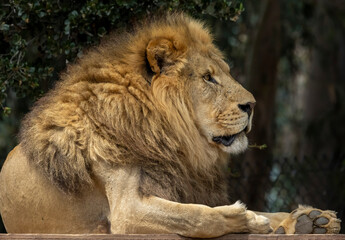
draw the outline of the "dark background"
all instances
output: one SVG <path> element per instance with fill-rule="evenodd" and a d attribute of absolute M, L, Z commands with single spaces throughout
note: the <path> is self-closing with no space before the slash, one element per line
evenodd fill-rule
<path fill-rule="evenodd" d="M 86 49 L 97 44 L 108 32 L 128 28 L 144 17 L 163 14 L 168 11 L 182 10 L 207 22 L 216 39 L 216 43 L 225 53 L 235 78 L 254 94 L 257 100 L 253 130 L 249 136 L 251 146 L 247 152 L 240 156 L 232 157 L 229 171 L 230 198 L 235 201 L 239 199 L 246 203 L 250 209 L 261 211 L 291 211 L 301 203 L 324 209 L 336 210 L 339 217 L 345 221 L 345 38 L 345 0 L 270 0 L 224 1 L 220 0 L 190 1 L 135 1 L 104 1 L 90 0 L 86 1 L 48 0 L 7 0 L 0 3 L 0 158 L 1 166 L 9 151 L 18 143 L 16 137 L 20 120 L 35 100 L 52 87 L 65 67 L 83 55 Z"/>

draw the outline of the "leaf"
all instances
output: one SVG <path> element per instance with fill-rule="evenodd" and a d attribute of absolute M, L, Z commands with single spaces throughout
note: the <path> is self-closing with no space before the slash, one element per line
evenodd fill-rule
<path fill-rule="evenodd" d="M 3 21 L 0 25 L 0 31 L 8 31 L 9 29 L 9 25 L 4 22 Z"/>
<path fill-rule="evenodd" d="M 3 109 L 3 113 L 5 116 L 9 116 L 11 113 L 11 108 L 7 107 L 4 107 Z"/>
<path fill-rule="evenodd" d="M 45 15 L 46 17 L 46 13 L 42 11 L 40 12 L 39 12 L 38 16 L 39 18 L 43 18 Z"/>

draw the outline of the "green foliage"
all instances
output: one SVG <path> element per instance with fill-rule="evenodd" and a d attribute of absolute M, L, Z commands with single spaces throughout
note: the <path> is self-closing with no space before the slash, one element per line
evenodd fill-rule
<path fill-rule="evenodd" d="M 84 1 L 52 0 L 10 0 L 1 4 L 0 13 L 0 106 L 6 115 L 11 113 L 6 101 L 10 90 L 15 92 L 17 97 L 21 98 L 25 97 L 32 100 L 40 96 L 57 80 L 59 72 L 66 67 L 66 63 L 74 61 L 78 57 L 82 56 L 84 48 L 97 44 L 103 36 L 113 29 L 126 28 L 144 17 L 170 11 L 184 11 L 198 18 L 204 15 L 210 15 L 222 19 L 236 19 L 243 10 L 243 0 L 207 0 L 181 1 L 177 0 L 169 1 L 155 0 L 151 1 L 123 0 L 110 1 L 88 0 Z"/>

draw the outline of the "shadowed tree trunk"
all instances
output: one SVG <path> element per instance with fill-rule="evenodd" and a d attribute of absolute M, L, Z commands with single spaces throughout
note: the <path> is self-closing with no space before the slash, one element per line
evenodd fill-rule
<path fill-rule="evenodd" d="M 345 1 L 311 1 L 315 6 L 315 14 L 313 17 L 313 26 L 311 30 L 314 37 L 309 57 L 311 63 L 308 73 L 308 77 L 304 87 L 303 106 L 303 118 L 305 122 L 305 129 L 302 129 L 299 158 L 302 162 L 305 156 L 313 160 L 314 168 L 319 171 L 311 177 L 306 177 L 304 185 L 296 186 L 305 203 L 321 208 L 325 209 L 331 206 L 337 211 L 340 218 L 344 218 L 345 210 L 343 202 L 345 195 L 345 191 L 339 191 L 339 186 L 343 186 L 345 181 L 343 176 L 345 163 L 344 159 L 345 133 L 343 126 L 345 119 L 345 70 L 344 66 L 345 60 L 345 19 L 343 13 L 345 9 Z"/>
<path fill-rule="evenodd" d="M 265 210 L 265 193 L 268 188 L 268 179 L 270 170 L 274 140 L 274 115 L 277 65 L 279 60 L 280 48 L 280 8 L 279 1 L 273 0 L 260 1 L 260 18 L 250 38 L 252 42 L 250 50 L 246 60 L 247 89 L 253 93 L 257 103 L 255 109 L 252 132 L 249 136 L 249 140 L 250 144 L 266 144 L 269 149 L 265 150 L 249 149 L 244 158 L 242 165 L 243 172 L 242 173 L 243 184 L 246 194 L 242 199 L 250 209 L 261 210 Z"/>

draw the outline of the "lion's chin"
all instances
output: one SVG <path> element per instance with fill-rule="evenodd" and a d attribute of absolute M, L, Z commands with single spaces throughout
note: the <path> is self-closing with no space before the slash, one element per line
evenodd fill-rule
<path fill-rule="evenodd" d="M 246 150 L 248 146 L 248 140 L 245 133 L 243 131 L 239 133 L 229 136 L 225 136 L 213 137 L 212 140 L 214 142 L 219 146 L 219 148 L 225 152 L 232 154 L 238 154 Z"/>

